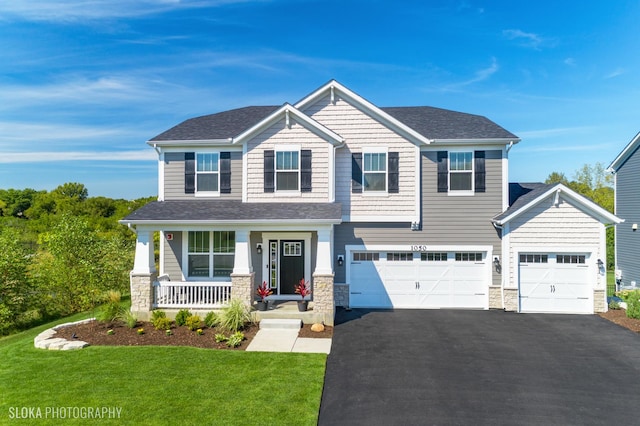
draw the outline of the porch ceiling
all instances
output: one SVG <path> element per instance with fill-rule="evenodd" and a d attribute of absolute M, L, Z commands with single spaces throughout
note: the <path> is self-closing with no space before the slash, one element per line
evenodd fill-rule
<path fill-rule="evenodd" d="M 123 219 L 120 223 L 129 224 L 179 222 L 192 223 L 196 222 L 211 223 L 218 222 L 225 223 L 270 222 L 290 222 L 294 221 L 324 223 L 340 223 L 342 214 L 341 203 L 247 203 L 237 200 L 176 200 L 174 201 L 160 201 L 152 202 L 135 211 Z"/>

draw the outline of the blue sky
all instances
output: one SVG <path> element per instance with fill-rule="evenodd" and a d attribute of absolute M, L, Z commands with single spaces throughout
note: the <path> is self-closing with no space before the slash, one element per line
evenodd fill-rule
<path fill-rule="evenodd" d="M 485 115 L 523 139 L 510 153 L 510 181 L 543 181 L 552 171 L 564 172 L 570 179 L 583 164 L 610 163 L 640 129 L 639 111 L 640 41 L 636 28 L 640 17 L 640 1 L 421 1 L 169 0 L 0 0 L 0 188 L 52 189 L 65 182 L 85 183 L 91 197 L 134 198 L 157 195 L 156 156 L 145 141 L 188 118 L 248 105 L 278 105 L 295 102 L 333 78 L 380 107 L 426 105 Z"/>

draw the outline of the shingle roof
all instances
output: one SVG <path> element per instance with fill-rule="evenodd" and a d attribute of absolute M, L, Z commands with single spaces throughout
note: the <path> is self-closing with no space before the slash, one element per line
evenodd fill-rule
<path fill-rule="evenodd" d="M 517 139 L 515 135 L 483 116 L 470 114 L 432 107 L 419 106 L 417 107 L 383 107 L 382 110 L 428 139 Z M 151 139 L 152 141 L 229 139 L 235 137 L 259 122 L 281 107 L 275 106 L 251 106 L 243 108 L 236 109 L 189 119 Z"/>
<path fill-rule="evenodd" d="M 513 213 L 553 187 L 556 184 L 532 183 L 509 183 L 509 207 L 502 213 L 494 217 L 494 221 L 499 221 Z"/>
<path fill-rule="evenodd" d="M 423 106 L 416 107 L 383 107 L 382 110 L 429 139 L 495 139 L 510 138 L 517 139 L 518 137 L 485 117 L 471 114 L 438 108 Z"/>
<path fill-rule="evenodd" d="M 340 222 L 342 214 L 341 204 L 337 203 L 244 203 L 239 200 L 177 200 L 173 201 L 160 201 L 152 202 L 135 211 L 121 221 L 127 223 L 156 221 L 167 222 L 199 222 L 232 221 L 236 222 L 251 221 L 272 221 L 276 222 L 291 221 L 329 221 Z"/>

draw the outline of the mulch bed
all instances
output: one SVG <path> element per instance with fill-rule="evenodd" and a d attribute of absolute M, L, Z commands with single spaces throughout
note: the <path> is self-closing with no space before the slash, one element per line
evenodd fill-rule
<path fill-rule="evenodd" d="M 245 350 L 259 329 L 257 324 L 248 325 L 243 331 L 245 338 L 241 345 L 235 348 L 229 348 L 225 342 L 215 342 L 215 335 L 219 333 L 230 335 L 218 329 L 203 327 L 203 334 L 200 335 L 184 326 L 179 327 L 173 324 L 171 330 L 171 335 L 167 335 L 166 330 L 156 330 L 150 322 L 138 322 L 135 328 L 130 328 L 119 322 L 112 324 L 95 320 L 87 323 L 74 325 L 58 329 L 55 337 L 60 337 L 70 340 L 81 340 L 95 346 L 147 346 L 151 345 L 160 346 L 188 346 L 202 348 L 233 350 Z M 299 337 L 312 338 L 331 338 L 333 334 L 333 327 L 325 326 L 324 332 L 313 332 L 310 325 L 304 324 L 299 333 Z M 144 330 L 143 334 L 137 334 L 140 327 Z M 113 334 L 109 334 L 107 330 L 113 330 Z"/>
<path fill-rule="evenodd" d="M 626 317 L 626 310 L 622 309 L 609 309 L 608 312 L 597 314 L 601 317 L 621 326 L 637 333 L 640 333 L 640 320 Z"/>

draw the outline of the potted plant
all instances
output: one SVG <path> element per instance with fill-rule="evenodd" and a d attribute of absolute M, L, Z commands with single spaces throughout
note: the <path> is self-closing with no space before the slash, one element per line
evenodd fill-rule
<path fill-rule="evenodd" d="M 309 281 L 305 282 L 304 278 L 301 279 L 299 284 L 295 286 L 295 293 L 301 296 L 302 300 L 298 301 L 298 308 L 299 312 L 303 312 L 307 310 L 308 306 L 308 301 L 305 297 L 311 295 L 311 287 Z"/>
<path fill-rule="evenodd" d="M 263 281 L 263 283 L 259 285 L 256 292 L 260 296 L 260 300 L 257 303 L 257 309 L 260 311 L 266 311 L 268 307 L 268 300 L 266 300 L 266 297 L 270 296 L 273 292 L 267 285 L 266 281 Z"/>

